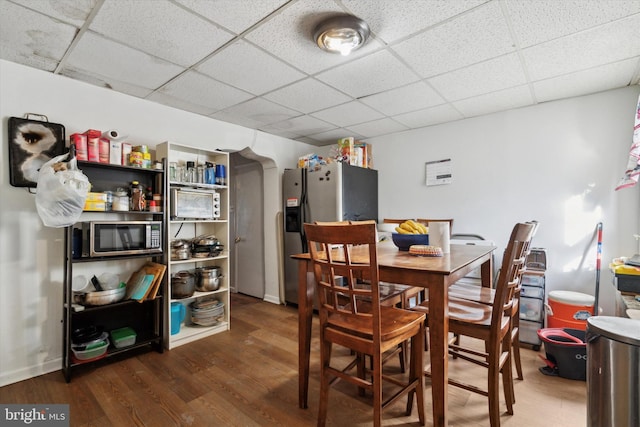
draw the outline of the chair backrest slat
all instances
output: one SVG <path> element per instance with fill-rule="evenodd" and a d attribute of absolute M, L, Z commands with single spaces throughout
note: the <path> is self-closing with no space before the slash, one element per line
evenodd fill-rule
<path fill-rule="evenodd" d="M 309 250 L 313 266 L 319 303 L 319 312 L 322 323 L 332 313 L 357 317 L 368 318 L 379 325 L 379 307 L 380 303 L 376 241 L 376 222 L 335 222 L 328 223 L 304 224 L 305 232 L 309 245 Z"/>
<path fill-rule="evenodd" d="M 530 243 L 537 224 L 535 223 L 519 223 L 514 226 L 507 246 L 505 250 L 497 283 L 492 315 L 492 324 L 499 325 L 504 316 L 510 317 L 511 312 L 524 268 L 527 254 L 529 250 Z M 492 330 L 497 334 L 500 328 L 492 327 Z"/>

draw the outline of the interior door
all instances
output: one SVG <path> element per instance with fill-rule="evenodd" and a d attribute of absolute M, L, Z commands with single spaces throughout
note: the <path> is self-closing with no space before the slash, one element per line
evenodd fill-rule
<path fill-rule="evenodd" d="M 234 215 L 234 252 L 235 266 L 234 270 L 235 282 L 237 292 L 263 299 L 265 292 L 263 225 L 263 184 L 262 165 L 255 161 L 247 161 L 233 166 L 233 182 L 235 198 Z"/>

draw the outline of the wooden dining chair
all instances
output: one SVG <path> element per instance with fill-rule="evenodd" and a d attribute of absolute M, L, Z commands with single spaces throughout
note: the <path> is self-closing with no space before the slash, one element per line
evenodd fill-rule
<path fill-rule="evenodd" d="M 456 336 L 465 336 L 484 341 L 484 350 L 473 347 L 466 347 L 460 343 L 450 342 L 448 349 L 450 355 L 455 356 L 461 361 L 467 361 L 488 368 L 487 385 L 484 389 L 449 377 L 450 384 L 488 397 L 490 426 L 496 427 L 500 425 L 499 383 L 501 374 L 508 414 L 513 414 L 514 397 L 511 358 L 511 326 L 517 288 L 524 268 L 526 256 L 535 227 L 533 223 L 519 223 L 514 226 L 504 254 L 499 276 L 495 289 L 494 299 L 491 305 L 450 296 L 448 305 L 449 315 L 449 331 Z M 428 303 L 413 308 L 426 313 L 428 322 Z"/>
<path fill-rule="evenodd" d="M 375 224 L 336 224 L 330 225 L 304 224 L 319 302 L 321 378 L 318 426 L 325 426 L 328 407 L 329 386 L 339 379 L 347 381 L 373 394 L 373 418 L 375 426 L 380 426 L 382 410 L 407 393 L 407 414 L 411 414 L 414 393 L 416 397 L 420 424 L 424 426 L 424 393 L 422 340 L 424 332 L 424 314 L 393 307 L 381 306 L 380 299 Z M 406 340 L 411 340 L 411 352 L 409 374 L 406 382 L 382 374 L 382 358 L 384 353 Z M 331 360 L 333 343 L 355 351 L 354 360 L 345 367 L 335 367 Z M 399 387 L 399 391 L 383 401 L 382 380 L 387 380 Z M 367 372 L 363 358 L 368 355 L 373 361 L 371 372 Z M 371 285 L 366 287 L 358 286 L 362 278 Z"/>
<path fill-rule="evenodd" d="M 519 336 L 520 318 L 520 301 L 522 286 L 520 278 L 515 293 L 515 297 L 512 312 L 511 337 L 512 345 L 511 349 L 513 362 L 516 368 L 516 375 L 519 380 L 524 380 L 520 351 L 520 340 Z M 449 288 L 449 296 L 479 302 L 485 304 L 492 305 L 495 297 L 495 289 L 483 287 L 478 284 L 457 282 Z M 530 221 L 534 226 L 533 235 L 534 237 L 538 227 L 538 221 Z M 531 246 L 529 242 L 529 246 L 525 249 L 527 256 L 530 252 Z"/>

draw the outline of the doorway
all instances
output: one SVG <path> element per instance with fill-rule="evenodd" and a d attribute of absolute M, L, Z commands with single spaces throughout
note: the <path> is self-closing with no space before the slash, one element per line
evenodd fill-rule
<path fill-rule="evenodd" d="M 233 273 L 232 286 L 236 292 L 262 299 L 265 297 L 264 214 L 264 187 L 263 166 L 260 162 L 246 156 L 254 153 L 246 149 L 239 152 L 230 153 L 230 166 L 233 179 L 230 195 L 230 243 L 232 247 L 228 249 L 232 252 L 231 269 Z"/>

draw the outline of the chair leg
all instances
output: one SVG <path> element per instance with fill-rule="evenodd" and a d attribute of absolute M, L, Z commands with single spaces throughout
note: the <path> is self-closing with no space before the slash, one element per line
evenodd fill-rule
<path fill-rule="evenodd" d="M 382 356 L 379 352 L 373 355 L 373 373 L 372 371 L 373 379 L 373 391 L 374 427 L 380 427 L 382 418 Z"/>
<path fill-rule="evenodd" d="M 512 353 L 516 368 L 517 378 L 520 380 L 524 380 L 520 353 L 519 330 L 519 326 L 515 327 L 515 331 L 512 335 Z"/>
<path fill-rule="evenodd" d="M 490 422 L 490 427 L 500 427 L 500 416 L 499 383 L 500 369 L 499 364 L 500 352 L 499 346 L 495 346 L 497 347 L 490 350 L 488 373 L 488 398 Z"/>
<path fill-rule="evenodd" d="M 508 356 L 508 360 L 506 360 L 504 365 L 502 369 L 503 385 L 504 393 L 507 406 L 507 410 L 508 414 L 513 415 L 513 405 L 515 402 L 515 395 L 513 377 L 513 372 L 512 363 L 511 359 L 512 355 L 511 351 L 513 347 L 511 341 L 509 334 L 503 344 L 503 350 Z"/>
<path fill-rule="evenodd" d="M 424 334 L 420 332 L 413 337 L 411 341 L 410 375 L 409 381 L 412 382 L 417 381 L 416 388 L 409 392 L 407 402 L 406 415 L 410 415 L 412 411 L 413 400 L 413 396 L 415 392 L 420 425 L 425 425 L 424 394 L 424 376 L 423 372 L 424 368 L 423 357 L 423 340 Z"/>
<path fill-rule="evenodd" d="M 326 423 L 326 419 L 328 406 L 328 397 L 330 384 L 330 380 L 327 368 L 330 364 L 332 344 L 323 340 L 321 336 L 321 347 L 320 351 L 321 357 L 320 370 L 320 397 L 318 417 L 317 423 L 318 427 L 324 427 Z"/>

